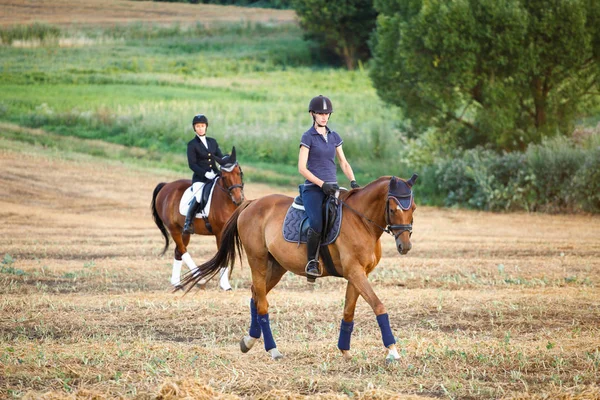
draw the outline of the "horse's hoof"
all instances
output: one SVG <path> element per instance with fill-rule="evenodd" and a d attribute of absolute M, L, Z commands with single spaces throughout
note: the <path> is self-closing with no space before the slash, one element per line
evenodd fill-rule
<path fill-rule="evenodd" d="M 270 354 L 273 360 L 280 360 L 284 358 L 283 354 L 281 354 L 277 348 L 274 348 L 268 351 Z"/>
<path fill-rule="evenodd" d="M 247 353 L 250 349 L 250 348 L 246 346 L 244 339 L 243 337 L 240 341 L 240 349 L 242 353 Z"/>
<path fill-rule="evenodd" d="M 388 349 L 388 354 L 386 357 L 386 362 L 389 363 L 393 363 L 400 359 L 400 355 L 399 355 L 395 345 L 391 345 Z"/>
<path fill-rule="evenodd" d="M 240 344 L 240 349 L 243 353 L 247 353 L 254 345 L 258 339 L 248 335 L 246 335 L 241 339 Z"/>
<path fill-rule="evenodd" d="M 342 355 L 344 359 L 344 360 L 349 361 L 353 358 L 352 357 L 349 350 L 341 350 Z"/>
<path fill-rule="evenodd" d="M 176 292 L 180 290 L 184 290 L 184 287 L 182 285 L 178 284 L 173 286 L 173 292 Z"/>
<path fill-rule="evenodd" d="M 388 355 L 386 358 L 386 364 L 393 364 L 397 362 L 399 360 L 397 359 L 392 356 Z"/>

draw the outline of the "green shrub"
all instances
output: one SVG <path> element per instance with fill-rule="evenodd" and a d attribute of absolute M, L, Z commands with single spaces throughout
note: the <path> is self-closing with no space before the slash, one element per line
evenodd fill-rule
<path fill-rule="evenodd" d="M 574 192 L 574 202 L 583 210 L 589 212 L 596 213 L 600 213 L 600 146 L 590 150 L 587 154 L 583 163 L 575 175 L 573 180 Z"/>
<path fill-rule="evenodd" d="M 527 162 L 535 178 L 534 191 L 538 210 L 552 212 L 576 210 L 576 202 L 574 198 L 574 187 L 573 182 L 576 175 L 586 157 L 583 149 L 576 147 L 569 139 L 561 137 L 545 141 L 539 145 L 530 145 L 526 152 Z"/>

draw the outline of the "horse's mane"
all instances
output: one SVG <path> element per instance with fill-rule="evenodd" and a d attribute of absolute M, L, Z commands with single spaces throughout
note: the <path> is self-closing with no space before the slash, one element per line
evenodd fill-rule
<path fill-rule="evenodd" d="M 346 192 L 340 193 L 340 194 L 339 198 L 344 201 L 346 201 L 349 199 L 361 190 L 367 188 L 368 186 L 380 184 L 378 183 L 385 181 L 389 181 L 391 177 L 389 176 L 383 176 L 369 183 L 362 188 L 352 189 Z"/>

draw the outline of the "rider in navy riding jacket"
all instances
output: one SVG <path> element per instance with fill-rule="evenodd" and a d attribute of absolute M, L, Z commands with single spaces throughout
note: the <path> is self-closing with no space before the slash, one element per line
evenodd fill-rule
<path fill-rule="evenodd" d="M 193 181 L 192 189 L 195 195 L 189 207 L 184 227 L 184 232 L 190 234 L 194 233 L 194 226 L 193 221 L 198 210 L 202 195 L 201 184 L 210 182 L 216 178 L 220 173 L 216 163 L 215 156 L 222 158 L 223 156 L 217 142 L 214 138 L 206 137 L 206 133 L 208 126 L 208 121 L 205 115 L 200 114 L 193 117 L 192 126 L 196 135 L 187 145 L 187 151 L 188 165 L 193 172 L 192 183 Z"/>

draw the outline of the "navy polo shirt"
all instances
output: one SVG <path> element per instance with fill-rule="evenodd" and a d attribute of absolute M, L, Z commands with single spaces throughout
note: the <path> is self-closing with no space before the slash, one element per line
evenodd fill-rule
<path fill-rule="evenodd" d="M 309 149 L 307 165 L 308 170 L 320 179 L 326 182 L 337 182 L 335 158 L 336 156 L 336 148 L 340 146 L 343 142 L 340 136 L 335 132 L 326 127 L 327 133 L 327 141 L 322 135 L 318 133 L 314 126 L 303 134 L 300 145 Z M 306 183 L 312 183 L 306 179 Z"/>

